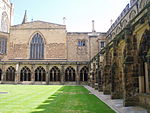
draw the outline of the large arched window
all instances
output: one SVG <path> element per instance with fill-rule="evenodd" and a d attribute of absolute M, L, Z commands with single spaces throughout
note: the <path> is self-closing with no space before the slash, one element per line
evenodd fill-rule
<path fill-rule="evenodd" d="M 30 43 L 30 59 L 43 59 L 44 57 L 44 41 L 42 37 L 39 33 L 36 33 L 33 37 Z"/>
<path fill-rule="evenodd" d="M 50 71 L 50 81 L 60 81 L 60 71 L 58 67 L 54 66 Z"/>
<path fill-rule="evenodd" d="M 88 68 L 87 67 L 83 67 L 80 71 L 80 81 L 87 81 L 88 79 Z"/>
<path fill-rule="evenodd" d="M 6 12 L 4 12 L 2 13 L 1 26 L 2 32 L 8 32 L 9 30 L 9 21 L 8 16 Z"/>
<path fill-rule="evenodd" d="M 75 81 L 75 71 L 72 67 L 68 67 L 65 71 L 65 81 Z"/>
<path fill-rule="evenodd" d="M 35 81 L 46 81 L 46 72 L 44 68 L 40 66 L 35 70 Z"/>
<path fill-rule="evenodd" d="M 27 67 L 26 66 L 22 68 L 21 71 L 20 76 L 21 74 L 20 78 L 20 81 L 31 81 L 31 70 Z"/>
<path fill-rule="evenodd" d="M 2 70 L 0 68 L 0 82 L 2 79 Z"/>
<path fill-rule="evenodd" d="M 8 68 L 6 72 L 6 81 L 15 81 L 15 72 L 16 72 L 15 68 L 11 66 L 11 67 Z"/>

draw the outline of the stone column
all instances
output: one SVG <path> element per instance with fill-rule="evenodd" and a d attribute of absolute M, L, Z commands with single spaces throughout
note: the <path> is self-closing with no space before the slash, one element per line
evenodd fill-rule
<path fill-rule="evenodd" d="M 64 83 L 65 79 L 64 81 L 65 74 L 64 65 L 62 65 L 61 68 L 61 84 L 65 84 Z"/>
<path fill-rule="evenodd" d="M 109 76 L 110 65 L 105 65 L 103 75 L 103 93 L 107 95 L 107 94 L 111 94 L 110 89 L 110 74 Z"/>
<path fill-rule="evenodd" d="M 79 85 L 80 83 L 79 70 L 79 65 L 77 65 L 76 70 L 76 84 Z"/>
<path fill-rule="evenodd" d="M 49 65 L 46 65 L 46 84 L 49 85 L 49 81 L 50 77 L 48 76 L 50 76 L 49 71 Z"/>
<path fill-rule="evenodd" d="M 103 93 L 106 94 L 111 94 L 110 89 L 111 91 L 110 87 L 111 89 L 110 85 L 111 87 L 110 82 L 111 82 L 110 79 L 110 65 L 109 52 L 109 48 L 106 48 L 104 60 L 103 74 Z"/>
<path fill-rule="evenodd" d="M 102 74 L 103 76 L 102 69 L 99 70 L 99 75 L 97 76 L 99 76 L 98 89 L 99 91 L 103 91 L 103 81 Z"/>
<path fill-rule="evenodd" d="M 149 93 L 150 91 L 149 83 L 149 79 L 148 75 L 149 77 L 148 72 L 148 63 L 146 61 L 144 65 L 145 65 L 145 76 L 146 88 L 146 93 Z"/>
<path fill-rule="evenodd" d="M 120 89 L 122 88 L 120 87 L 123 87 L 119 80 L 119 75 L 120 75 L 119 71 L 118 62 L 118 51 L 119 53 L 118 48 L 118 40 L 114 40 L 113 45 L 113 57 L 111 67 L 111 73 L 110 71 L 111 79 L 111 98 L 114 99 L 119 99 L 123 97 L 123 95 L 122 97 L 123 93 Z"/>
<path fill-rule="evenodd" d="M 6 74 L 5 65 L 3 63 L 2 68 L 2 72 L 1 83 L 4 83 L 6 80 Z"/>
<path fill-rule="evenodd" d="M 130 26 L 127 26 L 129 27 L 125 29 L 125 38 L 126 42 L 125 51 L 124 56 L 125 54 L 124 71 L 124 78 L 123 76 L 124 81 L 123 79 L 124 85 L 124 106 L 133 106 L 138 104 L 138 99 L 136 95 L 136 94 L 138 90 L 136 86 L 136 77 L 137 79 L 136 75 L 137 76 L 134 70 L 135 70 L 136 63 L 134 62 L 136 61 L 135 56 L 136 56 L 134 52 L 132 40 L 133 39 L 132 32 Z"/>
<path fill-rule="evenodd" d="M 31 67 L 31 79 L 33 85 L 35 82 L 35 66 L 34 63 Z"/>
<path fill-rule="evenodd" d="M 17 63 L 16 66 L 15 79 L 15 84 L 18 84 L 20 81 L 20 63 Z"/>

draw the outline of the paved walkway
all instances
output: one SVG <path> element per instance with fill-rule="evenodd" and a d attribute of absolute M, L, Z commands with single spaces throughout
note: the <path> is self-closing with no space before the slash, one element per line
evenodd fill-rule
<path fill-rule="evenodd" d="M 115 111 L 118 113 L 148 113 L 146 110 L 140 107 L 123 107 L 123 100 L 121 99 L 113 99 L 113 101 L 110 97 L 110 95 L 105 95 L 101 92 L 99 92 L 93 88 L 88 86 L 83 86 L 90 91 L 90 92 L 96 96 L 110 107 Z"/>

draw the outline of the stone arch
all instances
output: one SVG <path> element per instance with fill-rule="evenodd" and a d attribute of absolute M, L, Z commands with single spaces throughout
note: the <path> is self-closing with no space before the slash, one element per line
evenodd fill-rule
<path fill-rule="evenodd" d="M 20 74 L 20 81 L 31 81 L 31 70 L 26 66 L 22 68 Z"/>
<path fill-rule="evenodd" d="M 139 50 L 139 54 L 142 60 L 145 61 L 146 61 L 146 55 L 147 55 L 150 48 L 150 31 L 146 29 L 142 37 L 140 44 Z"/>
<path fill-rule="evenodd" d="M 2 69 L 0 69 L 0 82 L 2 79 Z"/>
<path fill-rule="evenodd" d="M 9 19 L 7 13 L 5 11 L 2 13 L 1 24 L 1 28 L 3 32 L 8 32 L 9 30 Z"/>
<path fill-rule="evenodd" d="M 116 34 L 117 34 L 121 31 L 121 27 L 118 26 L 116 29 Z"/>
<path fill-rule="evenodd" d="M 54 81 L 52 82 L 56 81 L 60 81 L 60 69 L 57 67 L 56 66 L 52 67 L 52 69 L 50 71 L 50 81 Z"/>
<path fill-rule="evenodd" d="M 73 67 L 69 66 L 65 71 L 65 81 L 75 81 L 75 69 Z"/>
<path fill-rule="evenodd" d="M 14 67 L 10 66 L 6 71 L 6 81 L 15 81 L 15 73 L 16 71 Z"/>
<path fill-rule="evenodd" d="M 145 7 L 147 3 L 147 0 L 141 0 L 139 3 L 139 8 L 141 8 L 141 9 Z"/>
<path fill-rule="evenodd" d="M 140 76 L 143 76 L 144 78 L 144 85 L 145 87 L 144 92 L 150 92 L 150 31 L 146 29 L 143 35 L 140 43 L 139 52 L 139 56 L 140 70 Z"/>
<path fill-rule="evenodd" d="M 40 66 L 36 68 L 35 71 L 35 81 L 46 81 L 46 73 L 45 69 L 41 66 Z"/>
<path fill-rule="evenodd" d="M 88 81 L 88 67 L 84 66 L 80 71 L 80 81 L 85 82 L 83 81 Z"/>
<path fill-rule="evenodd" d="M 114 31 L 111 35 L 112 35 L 112 38 L 114 38 L 116 34 Z"/>
<path fill-rule="evenodd" d="M 127 24 L 127 20 L 125 18 L 121 23 L 122 28 L 126 27 Z"/>
<path fill-rule="evenodd" d="M 129 20 L 132 20 L 136 15 L 136 11 L 134 10 L 132 10 L 129 15 Z"/>
<path fill-rule="evenodd" d="M 44 40 L 41 34 L 37 33 L 32 37 L 32 40 L 30 42 L 30 59 L 44 59 Z"/>
<path fill-rule="evenodd" d="M 46 39 L 42 32 L 38 31 L 34 31 L 36 32 L 33 32 L 28 41 L 28 45 L 30 45 L 30 41 L 31 43 L 33 36 L 34 38 L 34 35 L 38 34 L 36 33 L 40 34 L 44 41 L 45 46 L 46 44 Z"/>

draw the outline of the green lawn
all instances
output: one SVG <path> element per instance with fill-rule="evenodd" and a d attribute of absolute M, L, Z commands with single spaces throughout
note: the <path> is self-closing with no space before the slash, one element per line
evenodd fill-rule
<path fill-rule="evenodd" d="M 93 95 L 87 90 L 84 87 L 80 86 L 56 86 L 36 85 L 0 85 L 0 113 L 115 113 L 115 112 Z"/>

